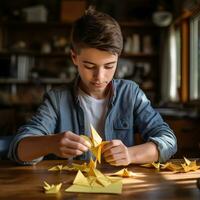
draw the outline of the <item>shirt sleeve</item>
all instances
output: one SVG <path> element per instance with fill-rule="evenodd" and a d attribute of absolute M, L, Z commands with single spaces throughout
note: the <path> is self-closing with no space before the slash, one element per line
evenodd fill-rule
<path fill-rule="evenodd" d="M 175 136 L 173 132 L 169 127 L 167 123 L 165 123 L 159 113 L 153 109 L 149 101 L 146 96 L 141 89 L 138 88 L 136 95 L 135 107 L 134 109 L 135 123 L 139 130 L 142 136 L 145 141 L 150 141 L 154 142 L 157 146 L 159 153 L 159 162 L 166 162 L 170 157 L 176 153 L 177 149 L 177 141 Z"/>
<path fill-rule="evenodd" d="M 58 110 L 57 105 L 58 105 L 56 96 L 54 92 L 50 91 L 44 95 L 44 99 L 42 104 L 41 104 L 37 110 L 37 111 L 29 121 L 24 125 L 20 127 L 16 135 L 11 142 L 8 154 L 9 159 L 10 159 L 20 164 L 27 165 L 31 165 L 35 164 L 43 159 L 43 157 L 38 158 L 29 162 L 22 162 L 18 157 L 17 152 L 17 148 L 19 143 L 23 138 L 33 136 L 43 136 L 52 134 L 55 130 L 58 117 Z"/>

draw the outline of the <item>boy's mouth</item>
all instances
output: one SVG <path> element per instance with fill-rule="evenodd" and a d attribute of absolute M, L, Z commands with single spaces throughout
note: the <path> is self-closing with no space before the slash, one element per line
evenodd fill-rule
<path fill-rule="evenodd" d="M 92 85 L 96 87 L 101 87 L 105 86 L 105 82 L 101 83 L 97 82 L 92 82 Z"/>

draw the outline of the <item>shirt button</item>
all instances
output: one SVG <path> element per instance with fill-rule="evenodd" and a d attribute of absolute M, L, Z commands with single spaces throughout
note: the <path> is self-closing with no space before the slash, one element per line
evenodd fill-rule
<path fill-rule="evenodd" d="M 127 128 L 128 126 L 129 125 L 125 122 L 122 123 L 122 124 L 124 128 Z"/>

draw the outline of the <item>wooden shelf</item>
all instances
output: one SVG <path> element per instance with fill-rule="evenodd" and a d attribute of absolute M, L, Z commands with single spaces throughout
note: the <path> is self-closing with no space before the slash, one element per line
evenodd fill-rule
<path fill-rule="evenodd" d="M 0 83 L 1 85 L 6 84 L 39 84 L 37 83 L 42 84 L 64 84 L 68 83 L 72 81 L 72 79 L 67 79 L 51 78 L 44 78 L 32 80 L 20 80 L 13 78 L 0 78 Z"/>
<path fill-rule="evenodd" d="M 0 103 L 0 110 L 7 108 L 11 108 L 20 109 L 20 108 L 24 110 L 25 108 L 27 112 L 29 110 L 30 110 L 32 111 L 37 109 L 40 104 L 40 103 L 35 102 L 31 103 L 17 102 L 13 102 L 15 103 L 3 104 L 5 103 Z"/>
<path fill-rule="evenodd" d="M 70 55 L 69 53 L 61 52 L 44 53 L 42 53 L 38 51 L 24 50 L 20 50 L 22 51 L 2 51 L 0 52 L 0 56 L 4 56 L 17 55 L 25 55 L 29 56 L 42 57 L 69 57 Z"/>
<path fill-rule="evenodd" d="M 39 57 L 69 57 L 70 55 L 69 53 L 61 52 L 44 53 L 42 53 L 38 51 L 31 51 L 25 50 L 23 51 L 4 51 L 0 52 L 0 56 L 7 56 L 15 54 L 16 55 L 25 55 Z M 157 53 L 146 53 L 140 52 L 142 53 L 123 53 L 122 52 L 121 57 L 137 57 L 141 58 L 146 57 L 154 57 L 158 55 Z"/>
<path fill-rule="evenodd" d="M 142 53 L 122 53 L 121 57 L 126 57 L 128 58 L 131 57 L 129 58 L 134 57 L 142 58 L 145 57 L 154 57 L 158 55 L 157 53 L 146 53 L 140 52 Z"/>
<path fill-rule="evenodd" d="M 7 22 L 0 22 L 0 26 L 15 28 L 25 28 L 23 27 L 31 28 L 29 27 L 34 28 L 53 28 L 51 27 L 60 28 L 71 27 L 72 25 L 72 23 L 62 22 L 55 21 L 53 22 L 30 22 L 14 21 L 11 21 Z"/>
<path fill-rule="evenodd" d="M 156 26 L 150 21 L 136 21 L 132 20 L 134 21 L 123 21 L 119 22 L 120 26 L 123 27 L 131 27 L 129 28 L 134 27 L 139 27 L 137 28 L 146 27 L 144 28 L 148 27 L 157 28 L 157 26 Z"/>
<path fill-rule="evenodd" d="M 45 28 L 58 27 L 63 28 L 72 26 L 73 23 L 67 22 L 51 21 L 53 22 L 33 22 L 13 21 L 9 21 L 7 22 L 0 22 L 0 26 L 13 27 L 19 28 L 26 27 L 38 27 Z M 157 27 L 150 21 L 145 21 L 133 20 L 131 21 L 119 21 L 120 26 L 125 27 Z"/>

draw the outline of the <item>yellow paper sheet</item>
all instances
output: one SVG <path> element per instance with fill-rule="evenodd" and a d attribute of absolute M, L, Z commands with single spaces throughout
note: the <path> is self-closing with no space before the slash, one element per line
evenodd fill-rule
<path fill-rule="evenodd" d="M 90 186 L 90 184 L 87 178 L 82 174 L 80 170 L 79 170 L 73 182 L 73 184 L 77 185 L 86 186 Z"/>
<path fill-rule="evenodd" d="M 112 183 L 110 179 L 99 171 L 100 170 L 94 169 L 93 168 L 93 173 L 96 178 L 96 181 L 102 185 L 102 186 L 106 187 Z"/>
<path fill-rule="evenodd" d="M 109 193 L 118 194 L 122 192 L 122 181 L 118 179 L 119 180 L 113 179 L 113 180 L 104 175 L 99 171 L 96 169 L 94 169 L 93 172 L 94 176 L 85 177 L 82 173 L 81 171 L 78 171 L 72 186 L 71 186 L 64 191 L 69 192 L 73 192 L 92 193 Z"/>
<path fill-rule="evenodd" d="M 122 181 L 119 181 L 115 182 L 111 184 L 106 187 L 100 186 L 92 186 L 88 187 L 79 185 L 73 185 L 66 189 L 65 191 L 67 192 L 71 192 L 86 193 L 101 193 L 120 194 L 122 191 Z"/>
<path fill-rule="evenodd" d="M 43 187 L 45 191 L 45 193 L 50 194 L 54 194 L 59 192 L 62 185 L 62 183 L 58 184 L 53 185 L 55 184 L 53 184 L 51 185 L 44 181 L 44 186 Z"/>

